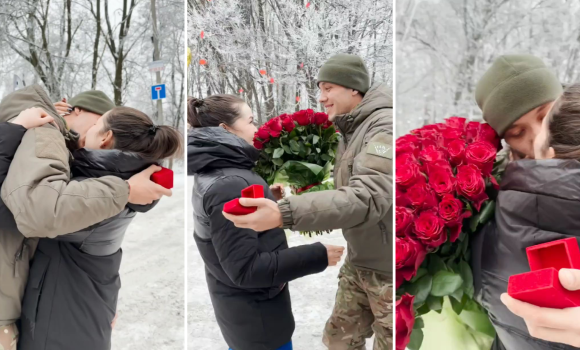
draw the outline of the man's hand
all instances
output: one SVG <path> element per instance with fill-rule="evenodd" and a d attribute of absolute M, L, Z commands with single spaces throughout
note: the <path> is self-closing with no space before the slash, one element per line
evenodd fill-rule
<path fill-rule="evenodd" d="M 54 123 L 54 118 L 41 108 L 36 107 L 23 110 L 15 119 L 11 121 L 12 123 L 22 125 L 24 128 L 29 129 L 42 126 L 48 123 Z"/>
<path fill-rule="evenodd" d="M 163 196 L 171 197 L 172 191 L 151 181 L 152 174 L 161 170 L 163 168 L 153 165 L 142 172 L 131 177 L 128 181 L 130 188 L 129 198 L 128 202 L 134 204 L 143 205 L 150 204 L 154 201 L 159 199 Z"/>
<path fill-rule="evenodd" d="M 328 245 L 323 245 L 325 246 L 327 250 L 328 260 L 328 266 L 336 266 L 341 259 L 344 252 L 344 247 L 340 246 Z"/>
<path fill-rule="evenodd" d="M 222 212 L 225 218 L 234 223 L 235 226 L 239 228 L 248 228 L 257 232 L 261 232 L 275 228 L 280 228 L 283 222 L 281 214 L 277 203 L 271 200 L 263 198 L 254 199 L 248 198 L 240 198 L 239 202 L 242 206 L 249 207 L 257 207 L 257 211 L 251 214 L 240 216 L 233 215 Z"/>
<path fill-rule="evenodd" d="M 270 189 L 272 193 L 277 201 L 282 200 L 285 196 L 285 188 L 283 184 L 281 184 L 277 183 L 270 186 Z"/>
<path fill-rule="evenodd" d="M 576 307 L 564 309 L 557 309 L 543 308 L 514 299 L 505 293 L 501 295 L 501 300 L 511 312 L 518 316 L 523 318 L 526 323 L 529 332 L 531 336 L 548 341 L 566 344 L 580 348 L 580 307 Z M 559 279 L 563 287 L 571 291 L 580 290 L 580 270 L 572 269 L 561 269 L 559 272 Z"/>
<path fill-rule="evenodd" d="M 63 98 L 61 101 L 54 103 L 54 106 L 58 113 L 62 116 L 69 115 L 72 110 L 72 106 L 70 105 L 66 102 L 66 98 Z"/>

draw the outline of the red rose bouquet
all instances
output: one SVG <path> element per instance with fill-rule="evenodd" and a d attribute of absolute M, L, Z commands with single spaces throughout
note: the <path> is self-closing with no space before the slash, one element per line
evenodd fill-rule
<path fill-rule="evenodd" d="M 261 156 L 254 170 L 270 184 L 281 183 L 288 185 L 294 195 L 299 195 L 333 188 L 333 183 L 329 181 L 334 164 L 336 152 L 340 139 L 340 135 L 325 113 L 315 113 L 312 109 L 298 111 L 292 115 L 284 114 L 269 120 L 257 132 L 254 139 L 254 146 L 262 151 Z"/>
<path fill-rule="evenodd" d="M 474 290 L 472 273 L 469 263 L 469 235 L 492 216 L 494 208 L 494 197 L 497 192 L 499 175 L 494 167 L 501 140 L 489 125 L 476 122 L 467 122 L 465 118 L 453 117 L 442 123 L 425 126 L 397 139 L 396 148 L 396 286 L 399 299 L 396 304 L 397 322 L 397 350 L 403 350 L 407 347 L 413 350 L 419 349 L 423 336 L 422 332 L 423 322 L 420 316 L 432 311 L 441 312 L 444 300 L 448 298 L 454 311 L 459 315 L 464 310 L 483 311 L 473 299 Z M 482 329 L 489 329 L 486 324 Z"/>

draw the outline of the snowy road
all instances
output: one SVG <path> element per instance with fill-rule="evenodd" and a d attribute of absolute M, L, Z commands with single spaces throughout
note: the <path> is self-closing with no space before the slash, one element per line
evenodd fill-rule
<path fill-rule="evenodd" d="M 321 341 L 323 328 L 332 310 L 338 282 L 337 278 L 339 267 L 330 267 L 320 274 L 308 276 L 289 283 L 292 299 L 293 309 L 296 322 L 296 328 L 293 339 L 295 350 L 325 350 L 326 348 Z M 187 234 L 188 252 L 188 348 L 198 350 L 226 350 L 227 346 L 222 337 L 215 319 L 205 279 L 203 262 L 193 239 L 193 219 L 191 201 L 188 199 L 188 230 Z M 346 246 L 346 242 L 339 231 L 321 237 L 313 238 L 307 238 L 295 233 L 291 233 L 288 238 L 290 247 L 319 241 L 330 244 Z M 185 195 L 191 198 L 192 184 L 191 176 L 188 180 L 188 190 Z M 367 350 L 372 350 L 372 341 L 367 341 Z"/>
<path fill-rule="evenodd" d="M 185 183 L 183 174 L 176 174 L 173 196 L 162 200 L 153 210 L 146 214 L 138 214 L 132 223 L 123 242 L 123 259 L 120 272 L 122 284 L 118 305 L 118 321 L 113 333 L 113 350 L 153 349 L 158 350 L 182 350 L 184 346 L 184 191 Z"/>

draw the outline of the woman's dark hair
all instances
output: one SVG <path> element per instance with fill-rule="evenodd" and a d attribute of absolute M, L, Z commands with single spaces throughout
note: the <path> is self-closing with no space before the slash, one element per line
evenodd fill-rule
<path fill-rule="evenodd" d="M 562 159 L 575 159 L 580 160 L 580 84 L 569 85 L 565 90 L 563 94 L 555 103 L 547 117 L 549 134 L 543 147 L 545 151 L 550 147 L 554 148 L 555 158 Z"/>
<path fill-rule="evenodd" d="M 179 131 L 169 126 L 161 125 L 157 125 L 144 113 L 131 107 L 115 107 L 107 113 L 104 123 L 104 128 L 102 132 L 112 131 L 114 140 L 114 144 L 113 148 L 123 151 L 136 153 L 146 160 L 157 161 L 181 154 L 182 146 L 182 137 Z"/>
<path fill-rule="evenodd" d="M 191 97 L 188 98 L 188 122 L 190 126 L 194 128 L 207 127 L 217 127 L 222 123 L 230 126 L 235 123 L 238 118 L 240 118 L 240 105 L 246 102 L 242 99 L 233 95 L 223 95 L 213 95 L 203 99 L 199 99 Z"/>

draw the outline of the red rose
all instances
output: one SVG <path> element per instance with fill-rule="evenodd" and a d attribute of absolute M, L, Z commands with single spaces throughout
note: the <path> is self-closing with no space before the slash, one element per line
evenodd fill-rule
<path fill-rule="evenodd" d="M 439 217 L 436 211 L 432 210 L 428 210 L 420 213 L 414 224 L 414 229 L 413 231 L 418 240 L 426 246 L 431 248 L 435 248 L 443 244 L 447 238 L 444 221 Z"/>
<path fill-rule="evenodd" d="M 486 141 L 479 141 L 468 145 L 465 152 L 465 157 L 468 164 L 472 164 L 476 166 L 480 169 L 485 177 L 489 176 L 493 169 L 493 165 L 497 155 L 497 148 L 490 143 Z"/>
<path fill-rule="evenodd" d="M 404 236 L 410 231 L 411 225 L 415 218 L 414 212 L 411 209 L 397 205 L 396 208 L 396 236 Z"/>
<path fill-rule="evenodd" d="M 395 186 L 396 194 L 395 198 L 397 206 L 399 206 L 406 207 L 411 205 L 411 203 L 406 194 L 406 193 L 400 190 L 399 186 Z"/>
<path fill-rule="evenodd" d="M 406 293 L 396 303 L 396 350 L 405 350 L 410 340 L 411 333 L 412 333 L 415 321 L 415 312 L 413 308 L 414 299 L 415 297 Z"/>
<path fill-rule="evenodd" d="M 465 118 L 454 116 L 449 118 L 445 119 L 445 124 L 450 127 L 456 129 L 460 129 L 462 132 L 465 128 L 466 118 Z"/>
<path fill-rule="evenodd" d="M 409 281 L 415 276 L 427 253 L 424 247 L 418 242 L 408 237 L 396 237 L 396 274 L 401 274 L 404 280 Z"/>
<path fill-rule="evenodd" d="M 417 183 L 408 189 L 406 193 L 406 197 L 414 208 L 423 209 L 423 210 L 437 207 L 438 203 L 436 196 L 430 186 L 425 183 Z"/>
<path fill-rule="evenodd" d="M 423 167 L 429 178 L 431 173 L 441 171 L 446 171 L 451 174 L 453 173 L 451 165 L 447 160 L 443 159 L 428 163 Z"/>
<path fill-rule="evenodd" d="M 396 141 L 396 146 L 397 146 L 410 143 L 416 146 L 418 146 L 420 145 L 420 141 L 419 139 L 416 135 L 408 134 L 398 138 Z"/>
<path fill-rule="evenodd" d="M 322 126 L 323 129 L 327 129 L 332 126 L 333 126 L 333 123 L 329 120 L 325 122 Z M 337 132 L 338 133 L 339 133 L 338 129 Z"/>
<path fill-rule="evenodd" d="M 407 153 L 401 154 L 397 153 L 396 161 L 396 165 L 397 167 L 401 165 L 413 163 L 417 163 L 417 159 L 415 157 L 412 153 Z"/>
<path fill-rule="evenodd" d="M 496 132 L 490 125 L 485 123 L 481 123 L 479 127 L 477 137 L 476 136 L 477 141 L 486 141 L 490 143 L 498 150 L 501 140 L 497 133 Z"/>
<path fill-rule="evenodd" d="M 407 153 L 411 153 L 417 156 L 420 150 L 421 141 L 419 139 L 416 135 L 408 134 L 397 139 L 395 144 L 396 148 L 396 152 L 397 157 L 402 154 Z"/>
<path fill-rule="evenodd" d="M 438 169 L 429 172 L 429 184 L 434 191 L 440 196 L 453 193 L 455 188 L 455 180 L 452 173 L 448 169 L 444 168 L 436 168 Z"/>
<path fill-rule="evenodd" d="M 423 147 L 424 148 L 431 145 L 437 147 L 439 147 L 443 146 L 443 141 L 441 133 L 439 130 L 431 129 L 425 129 L 423 128 L 418 130 L 419 138 L 421 139 Z"/>
<path fill-rule="evenodd" d="M 270 138 L 270 136 L 269 129 L 264 126 L 262 126 L 258 131 L 256 135 L 260 140 L 264 141 L 264 142 L 269 140 Z"/>
<path fill-rule="evenodd" d="M 449 238 L 452 243 L 458 238 L 462 228 L 462 220 L 471 216 L 471 212 L 468 211 L 464 211 L 464 205 L 462 201 L 458 199 L 451 195 L 445 195 L 439 204 L 439 216 L 446 222 L 446 226 L 449 230 Z"/>
<path fill-rule="evenodd" d="M 482 123 L 476 122 L 469 122 L 466 127 L 465 131 L 466 137 L 466 142 L 469 143 L 476 141 L 479 130 L 480 124 Z"/>
<path fill-rule="evenodd" d="M 266 122 L 264 126 L 268 129 L 271 136 L 277 138 L 275 137 L 280 137 L 283 128 L 281 119 L 278 117 L 270 119 L 268 122 Z"/>
<path fill-rule="evenodd" d="M 288 117 L 283 119 L 282 124 L 285 130 L 290 133 L 291 132 L 293 131 L 295 127 L 296 127 L 295 122 L 292 118 Z"/>
<path fill-rule="evenodd" d="M 307 110 L 302 110 L 297 112 L 292 115 L 292 117 L 299 125 L 304 126 L 309 125 L 311 122 L 311 118 L 313 115 L 313 110 L 309 109 Z"/>
<path fill-rule="evenodd" d="M 479 211 L 482 203 L 489 198 L 485 192 L 485 183 L 481 171 L 473 164 L 459 166 L 457 169 L 456 182 L 457 186 L 456 186 L 458 193 L 472 202 L 474 207 Z"/>
<path fill-rule="evenodd" d="M 465 142 L 462 140 L 455 140 L 450 142 L 447 146 L 447 150 L 449 154 L 451 163 L 453 166 L 457 166 L 463 164 L 465 160 Z"/>
<path fill-rule="evenodd" d="M 444 146 L 448 148 L 448 144 L 454 141 L 462 139 L 463 135 L 463 131 L 458 129 L 457 129 L 450 128 L 444 131 L 443 130 L 442 136 L 444 140 Z"/>
<path fill-rule="evenodd" d="M 400 166 L 396 168 L 396 184 L 399 186 L 408 187 L 419 181 L 424 178 L 420 172 L 419 165 L 416 163 L 411 163 Z"/>
<path fill-rule="evenodd" d="M 321 125 L 325 124 L 328 120 L 328 114 L 319 112 L 314 114 L 314 118 L 313 119 L 315 124 L 320 125 Z"/>
<path fill-rule="evenodd" d="M 419 159 L 426 163 L 432 162 L 445 159 L 445 156 L 443 152 L 439 149 L 433 145 L 430 145 L 425 148 L 421 151 L 419 155 Z"/>
<path fill-rule="evenodd" d="M 258 140 L 254 140 L 254 147 L 259 150 L 262 150 L 263 148 L 263 143 Z"/>

